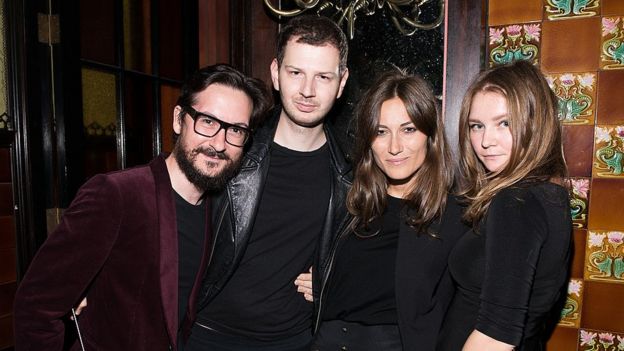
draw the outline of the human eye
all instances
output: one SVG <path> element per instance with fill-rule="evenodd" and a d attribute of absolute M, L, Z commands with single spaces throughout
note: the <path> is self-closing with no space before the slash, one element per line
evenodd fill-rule
<path fill-rule="evenodd" d="M 483 125 L 480 123 L 469 123 L 469 129 L 472 131 L 478 131 L 482 129 L 483 129 Z"/>
<path fill-rule="evenodd" d="M 240 127 L 236 126 L 231 126 L 228 128 L 228 132 L 234 135 L 239 136 L 243 136 L 246 132 L 246 130 Z"/>
<path fill-rule="evenodd" d="M 500 121 L 499 125 L 503 127 L 509 127 L 509 125 L 510 125 L 508 120 L 504 120 Z"/>
<path fill-rule="evenodd" d="M 414 126 L 408 126 L 404 128 L 403 127 L 403 132 L 409 134 L 414 133 L 419 130 Z"/>
<path fill-rule="evenodd" d="M 214 125 L 218 123 L 213 119 L 208 116 L 201 116 L 197 119 L 197 123 L 201 124 L 201 125 L 209 127 Z"/>
<path fill-rule="evenodd" d="M 376 134 L 378 136 L 382 136 L 387 134 L 388 133 L 386 129 L 380 128 L 378 128 Z"/>
<path fill-rule="evenodd" d="M 318 78 L 323 81 L 330 81 L 332 78 L 328 75 L 319 75 Z"/>
<path fill-rule="evenodd" d="M 302 74 L 301 73 L 301 72 L 297 70 L 291 70 L 288 72 L 290 76 L 296 77 Z"/>

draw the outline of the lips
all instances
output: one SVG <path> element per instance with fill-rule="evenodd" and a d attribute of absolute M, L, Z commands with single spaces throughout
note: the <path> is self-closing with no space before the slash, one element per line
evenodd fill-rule
<path fill-rule="evenodd" d="M 407 157 L 402 157 L 404 158 L 398 158 L 388 159 L 385 161 L 392 165 L 396 166 L 401 164 L 401 163 L 407 159 Z"/>
<path fill-rule="evenodd" d="M 317 105 L 316 104 L 298 101 L 294 101 L 296 102 L 294 103 L 296 107 L 299 111 L 308 113 L 314 111 L 317 107 Z"/>

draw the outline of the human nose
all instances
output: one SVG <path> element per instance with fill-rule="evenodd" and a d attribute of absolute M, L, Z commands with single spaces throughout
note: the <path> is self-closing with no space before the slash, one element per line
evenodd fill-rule
<path fill-rule="evenodd" d="M 487 148 L 496 145 L 497 141 L 496 131 L 492 130 L 490 129 L 492 128 L 484 128 L 482 135 L 481 145 L 483 148 Z"/>
<path fill-rule="evenodd" d="M 300 89 L 300 94 L 305 97 L 311 97 L 315 96 L 315 83 L 314 78 L 308 78 L 306 77 L 303 81 L 301 86 Z"/>
<path fill-rule="evenodd" d="M 388 152 L 392 155 L 394 156 L 402 152 L 403 149 L 401 141 L 399 137 L 395 135 L 391 135 L 390 137 L 389 146 Z"/>
<path fill-rule="evenodd" d="M 216 150 L 214 151 L 220 152 L 225 151 L 226 145 L 226 132 L 227 132 L 226 128 L 222 127 L 212 138 L 211 136 L 211 143 L 210 141 L 211 146 Z"/>

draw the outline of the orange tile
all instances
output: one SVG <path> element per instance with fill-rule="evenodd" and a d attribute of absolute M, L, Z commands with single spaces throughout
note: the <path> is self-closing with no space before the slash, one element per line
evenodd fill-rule
<path fill-rule="evenodd" d="M 542 19 L 543 4 L 542 0 L 490 0 L 488 4 L 488 22 L 490 26 L 527 22 L 541 21 Z"/>
<path fill-rule="evenodd" d="M 575 351 L 578 340 L 578 329 L 573 328 L 557 327 L 554 331 L 547 343 L 546 349 L 549 351 Z"/>
<path fill-rule="evenodd" d="M 624 206 L 622 206 L 622 200 L 624 197 L 624 184 L 623 180 L 616 179 L 594 178 L 592 181 L 591 186 L 588 226 L 590 230 L 594 229 L 601 230 L 617 230 L 624 231 Z"/>
<path fill-rule="evenodd" d="M 622 47 L 624 44 L 624 16 L 603 16 L 601 22 L 602 30 L 600 64 L 600 69 L 606 70 L 619 69 L 624 69 L 624 58 L 622 55 Z"/>
<path fill-rule="evenodd" d="M 611 330 L 603 330 L 581 329 L 579 331 L 579 341 L 577 351 L 595 351 L 602 350 L 609 351 L 624 350 L 624 334 L 610 331 Z"/>
<path fill-rule="evenodd" d="M 489 66 L 492 67 L 496 65 L 506 64 L 518 60 L 525 60 L 535 64 L 539 64 L 541 27 L 541 23 L 525 23 L 523 24 L 514 24 L 503 26 L 489 28 L 489 44 L 488 49 L 489 59 Z"/>
<path fill-rule="evenodd" d="M 624 258 L 624 233 L 617 231 L 589 230 L 587 234 L 585 257 L 585 265 L 584 278 L 588 280 L 618 283 L 624 283 L 624 270 L 618 262 L 622 262 Z"/>
<path fill-rule="evenodd" d="M 602 330 L 624 330 L 624 300 L 621 296 L 624 296 L 624 284 L 618 284 L 586 281 L 583 294 L 583 307 L 581 323 L 582 328 L 586 328 Z"/>
<path fill-rule="evenodd" d="M 561 311 L 561 319 L 558 324 L 560 326 L 575 328 L 579 328 L 582 308 L 582 301 L 584 281 L 581 279 L 573 279 L 568 282 L 566 301 Z"/>
<path fill-rule="evenodd" d="M 624 1 L 620 0 L 602 0 L 602 16 L 620 15 L 624 15 Z"/>
<path fill-rule="evenodd" d="M 624 125 L 597 125 L 595 128 L 595 134 L 592 175 L 596 178 L 612 178 L 624 180 L 624 165 L 622 145 L 622 141 L 624 138 Z"/>
<path fill-rule="evenodd" d="M 595 110 L 596 106 L 596 72 L 585 72 L 581 73 L 546 74 L 545 77 L 559 101 L 559 119 L 566 125 L 579 125 L 594 124 Z"/>
<path fill-rule="evenodd" d="M 588 177 L 591 175 L 593 155 L 594 135 L 594 125 L 583 125 L 579 126 L 563 125 L 563 136 L 564 154 L 568 167 L 569 175 L 572 177 Z"/>
<path fill-rule="evenodd" d="M 574 252 L 572 260 L 571 268 L 571 272 L 570 274 L 572 278 L 583 278 L 584 271 L 585 257 L 585 251 L 586 239 L 587 231 L 583 229 L 574 229 L 573 239 L 574 247 Z"/>
<path fill-rule="evenodd" d="M 599 72 L 598 85 L 597 110 L 597 124 L 624 124 L 624 98 L 622 98 L 622 93 L 624 85 L 624 70 L 608 70 Z"/>
<path fill-rule="evenodd" d="M 561 73 L 590 72 L 598 70 L 600 55 L 600 46 L 601 24 L 600 18 L 596 17 L 576 19 L 562 21 L 545 21 L 542 23 L 541 68 L 544 72 L 551 73 Z"/>
<path fill-rule="evenodd" d="M 600 16 L 600 0 L 586 0 L 586 5 L 582 7 L 572 6 L 577 4 L 570 1 L 564 2 L 553 0 L 545 0 L 544 15 L 544 20 L 563 20 L 595 16 Z"/>
<path fill-rule="evenodd" d="M 587 229 L 587 221 L 589 204 L 590 184 L 590 178 L 570 178 L 571 191 L 570 206 L 574 228 L 579 229 Z"/>

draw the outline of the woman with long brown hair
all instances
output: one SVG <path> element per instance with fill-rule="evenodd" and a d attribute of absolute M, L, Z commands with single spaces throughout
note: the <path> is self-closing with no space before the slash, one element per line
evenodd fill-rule
<path fill-rule="evenodd" d="M 548 324 L 566 282 L 570 255 L 571 224 L 568 191 L 561 185 L 567 172 L 562 150 L 561 129 L 557 116 L 557 100 L 539 70 L 527 62 L 519 62 L 485 71 L 477 77 L 468 90 L 463 101 L 460 114 L 460 169 L 462 182 L 460 193 L 469 201 L 463 219 L 473 224 L 473 231 L 460 239 L 449 257 L 449 269 L 458 289 L 445 319 L 438 350 L 454 351 L 543 350 Z"/>
<path fill-rule="evenodd" d="M 461 209 L 455 198 L 449 195 L 453 175 L 438 104 L 427 84 L 420 78 L 400 72 L 389 72 L 380 77 L 364 95 L 356 112 L 355 172 L 353 185 L 346 200 L 347 207 L 352 216 L 351 222 L 337 235 L 328 260 L 315 271 L 316 333 L 313 350 L 434 350 L 442 318 L 451 299 L 453 288 L 447 269 L 447 255 L 457 240 L 467 229 L 461 222 Z"/>

